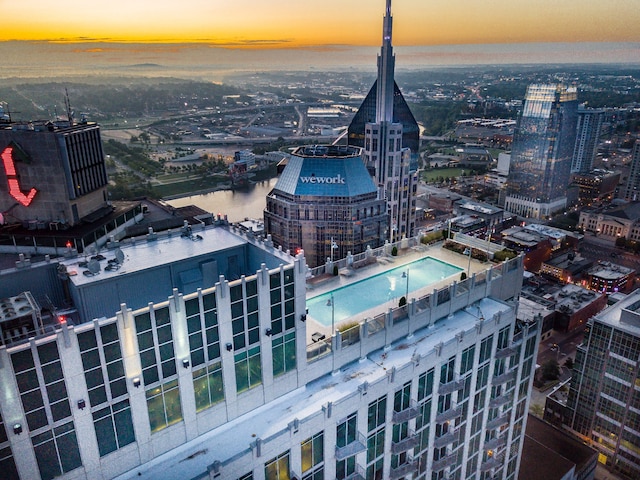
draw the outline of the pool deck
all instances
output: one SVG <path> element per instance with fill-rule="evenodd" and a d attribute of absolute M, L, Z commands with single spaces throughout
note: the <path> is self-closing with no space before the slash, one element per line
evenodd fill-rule
<path fill-rule="evenodd" d="M 444 243 L 440 242 L 430 246 L 422 245 L 401 250 L 396 257 L 388 257 L 366 266 L 351 270 L 352 274 L 323 277 L 319 282 L 307 282 L 307 299 L 323 294 L 407 264 L 426 257 L 430 257 L 457 266 L 466 272 L 468 265 L 470 272 L 469 276 L 486 270 L 495 265 L 490 262 L 482 262 L 472 259 L 469 265 L 469 257 L 441 247 Z M 349 319 L 336 323 L 336 327 L 342 323 L 355 321 L 359 322 L 366 318 L 372 318 L 378 315 L 398 306 L 399 297 L 380 302 L 376 307 L 364 311 Z M 461 274 L 457 273 L 410 293 L 409 298 L 419 298 L 460 279 Z M 306 328 L 307 345 L 314 343 L 312 336 L 317 333 L 324 335 L 327 339 L 331 337 L 331 326 L 324 326 L 309 315 Z"/>

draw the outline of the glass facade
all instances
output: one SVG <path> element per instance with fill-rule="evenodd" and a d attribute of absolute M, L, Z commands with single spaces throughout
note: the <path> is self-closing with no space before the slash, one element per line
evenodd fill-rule
<path fill-rule="evenodd" d="M 14 353 L 11 358 L 23 408 L 31 435 L 31 440 L 36 456 L 41 477 L 45 479 L 50 479 L 82 466 L 74 424 L 71 418 L 71 409 L 57 344 L 54 340 L 37 346 L 32 343 L 31 348 Z"/>
<path fill-rule="evenodd" d="M 570 425 L 573 430 L 591 439 L 594 447 L 598 449 L 608 465 L 630 477 L 634 477 L 640 474 L 640 361 L 640 331 L 633 331 L 627 328 L 617 328 L 597 316 L 592 318 L 586 328 L 583 343 L 577 350 L 576 357 L 567 405 L 570 413 Z M 621 314 L 638 316 L 637 306 L 632 305 L 630 311 Z"/>
<path fill-rule="evenodd" d="M 566 187 L 569 182 L 574 147 L 576 136 L 577 110 L 577 98 L 576 91 L 559 85 L 545 85 L 533 84 L 528 87 L 523 111 L 514 135 L 509 174 L 507 182 L 507 196 L 505 208 L 519 215 L 530 217 L 540 217 L 531 205 L 540 204 L 552 204 L 559 199 L 566 198 Z M 546 207 L 539 207 L 537 211 L 546 211 Z"/>
<path fill-rule="evenodd" d="M 276 185 L 267 198 L 264 215 L 266 232 L 271 235 L 275 244 L 294 252 L 303 249 L 308 264 L 312 267 L 324 264 L 327 258 L 344 259 L 348 252 L 355 254 L 364 252 L 367 247 L 376 248 L 384 244 L 388 228 L 387 208 L 384 199 L 379 199 L 377 189 L 362 162 L 359 149 L 347 146 L 335 151 L 338 147 L 319 147 L 302 147 L 294 152 Z"/>

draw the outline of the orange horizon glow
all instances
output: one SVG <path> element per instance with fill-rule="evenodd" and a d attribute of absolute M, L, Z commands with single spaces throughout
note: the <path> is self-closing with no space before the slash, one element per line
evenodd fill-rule
<path fill-rule="evenodd" d="M 184 0 L 180 2 L 151 0 L 87 2 L 83 0 L 62 0 L 47 4 L 39 0 L 22 0 L 18 2 L 1 2 L 4 22 L 0 35 L 0 41 L 29 41 L 73 43 L 196 43 L 231 49 L 300 48 L 335 45 L 369 46 L 380 45 L 384 0 L 327 0 L 319 1 L 269 0 Z M 606 2 L 587 0 L 539 0 L 535 2 L 520 0 L 492 0 L 486 3 L 475 0 L 395 0 L 392 4 L 394 23 L 394 46 L 546 42 L 640 42 L 640 11 L 635 0 L 610 0 Z"/>

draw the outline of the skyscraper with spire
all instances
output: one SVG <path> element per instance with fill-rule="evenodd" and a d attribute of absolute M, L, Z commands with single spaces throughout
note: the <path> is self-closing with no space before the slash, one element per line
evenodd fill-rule
<path fill-rule="evenodd" d="M 392 27 L 391 0 L 387 0 L 383 26 L 383 35 L 381 51 L 377 61 L 378 72 L 377 79 L 348 128 L 348 140 L 350 145 L 363 147 L 365 162 L 374 179 L 382 196 L 386 200 L 389 219 L 389 229 L 387 237 L 392 242 L 411 235 L 415 225 L 415 193 L 417 185 L 416 167 L 419 144 L 419 127 L 394 79 L 395 59 L 392 43 Z"/>

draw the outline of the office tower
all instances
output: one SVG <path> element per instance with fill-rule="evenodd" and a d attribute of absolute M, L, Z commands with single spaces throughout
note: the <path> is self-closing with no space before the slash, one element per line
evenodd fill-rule
<path fill-rule="evenodd" d="M 400 267 L 394 263 L 375 276 L 350 283 L 355 293 L 344 292 L 346 285 L 336 285 L 321 294 L 315 310 L 307 296 L 307 272 L 303 253 L 292 256 L 271 244 L 225 226 L 186 225 L 180 234 L 165 232 L 125 242 L 86 263 L 82 257 L 36 263 L 26 268 L 0 272 L 0 329 L 0 465 L 3 479 L 48 479 L 264 479 L 447 478 L 516 480 L 523 441 L 540 324 L 517 322 L 512 300 L 518 296 L 523 274 L 522 256 L 458 281 L 465 267 L 436 260 L 438 250 Z M 406 306 L 389 308 L 387 300 L 372 292 L 379 280 L 394 280 L 397 289 L 412 295 Z M 424 272 L 441 271 L 446 282 L 414 284 Z M 372 299 L 378 303 L 360 313 L 344 314 L 344 308 Z M 24 284 L 42 288 L 49 283 L 48 295 L 20 291 Z M 46 310 L 36 303 L 49 297 Z M 68 302 L 56 308 L 59 295 Z"/>
<path fill-rule="evenodd" d="M 574 149 L 571 172 L 584 174 L 590 172 L 593 167 L 593 162 L 596 156 L 604 114 L 604 110 L 598 109 L 587 108 L 583 105 L 579 105 L 578 109 L 577 128 L 576 140 Z"/>
<path fill-rule="evenodd" d="M 522 114 L 515 132 L 511 156 L 510 170 L 507 182 L 505 205 L 505 210 L 526 218 L 541 219 L 547 218 L 557 211 L 565 208 L 567 202 L 566 191 L 570 178 L 572 157 L 575 145 L 577 114 L 577 98 L 575 88 L 567 88 L 561 85 L 551 85 L 533 84 L 528 87 Z"/>
<path fill-rule="evenodd" d="M 388 229 L 385 200 L 379 198 L 377 189 L 363 164 L 361 148 L 348 146 L 305 146 L 293 151 L 277 183 L 267 197 L 264 219 L 265 229 L 276 245 L 293 252 L 303 248 L 309 267 L 321 266 L 329 259 L 344 259 L 349 252 L 355 255 L 364 252 L 368 248 L 376 248 L 384 244 Z"/>
<path fill-rule="evenodd" d="M 97 242 L 102 245 L 112 236 L 117 235 L 143 218 L 141 202 L 110 202 L 107 191 L 108 181 L 99 125 L 88 122 L 76 123 L 65 121 L 10 122 L 0 120 L 0 246 L 0 251 L 9 252 L 12 245 L 14 252 L 61 255 L 72 249 L 83 252 L 85 246 Z"/>
<path fill-rule="evenodd" d="M 56 229 L 73 227 L 88 217 L 104 215 L 108 211 L 107 184 L 108 183 L 99 126 L 93 123 L 72 124 L 68 122 L 39 122 L 17 123 L 0 123 L 0 149 L 3 167 L 0 171 L 0 183 L 4 188 L 0 192 L 0 211 L 4 216 L 4 223 L 29 225 L 33 230 Z"/>
<path fill-rule="evenodd" d="M 640 141 L 636 140 L 634 144 L 630 169 L 624 191 L 624 198 L 625 200 L 634 202 L 640 200 Z"/>
<path fill-rule="evenodd" d="M 377 61 L 377 79 L 351 123 L 348 130 L 348 144 L 364 148 L 365 163 L 372 174 L 382 196 L 387 202 L 387 211 L 389 218 L 388 239 L 393 242 L 411 235 L 415 225 L 415 194 L 417 186 L 417 177 L 415 173 L 419 146 L 419 127 L 394 79 L 395 61 L 392 44 L 392 29 L 391 0 L 387 0 L 383 26 L 383 35 L 381 51 Z"/>
<path fill-rule="evenodd" d="M 583 342 L 577 350 L 567 405 L 570 417 L 569 426 L 600 452 L 600 461 L 632 478 L 638 478 L 640 474 L 640 372 L 640 292 L 636 291 L 624 299 L 593 317 L 587 325 Z"/>

